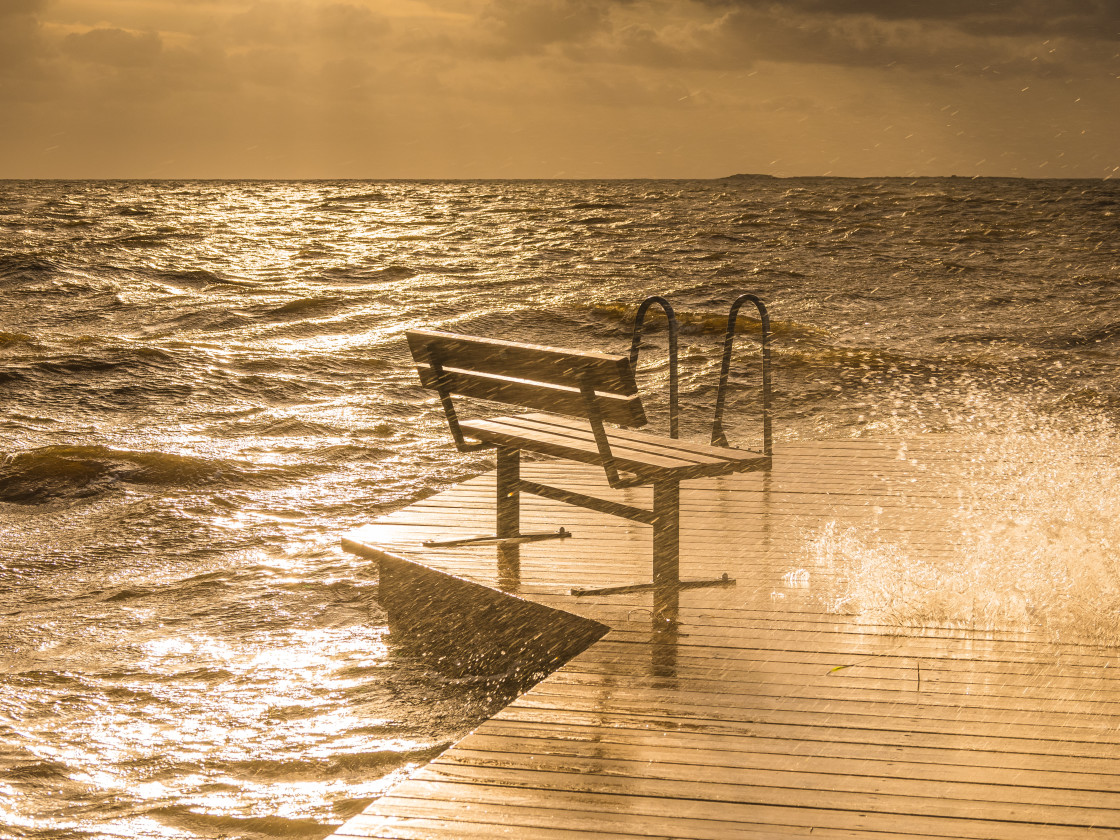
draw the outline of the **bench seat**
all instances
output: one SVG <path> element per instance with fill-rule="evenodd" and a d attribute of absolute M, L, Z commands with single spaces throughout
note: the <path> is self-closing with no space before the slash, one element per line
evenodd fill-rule
<path fill-rule="evenodd" d="M 606 430 L 614 466 L 652 483 L 658 481 L 675 481 L 769 468 L 772 459 L 760 453 L 689 442 L 631 430 L 610 428 Z M 535 452 L 601 466 L 603 462 L 590 421 L 543 413 L 532 413 L 479 420 L 461 421 L 462 431 L 471 437 L 501 447 Z"/>
<path fill-rule="evenodd" d="M 632 430 L 647 424 L 634 375 L 634 361 L 626 356 L 566 349 L 429 330 L 411 330 L 406 334 L 422 385 L 437 392 L 457 448 L 462 453 L 496 448 L 496 534 L 473 538 L 469 542 L 497 541 L 509 567 L 521 541 L 572 535 L 562 528 L 554 534 L 524 534 L 520 528 L 520 498 L 523 492 L 652 526 L 652 587 L 656 594 L 655 613 L 671 623 L 677 591 L 684 585 L 679 578 L 680 484 L 683 480 L 771 468 L 769 454 L 678 440 L 674 431 L 668 438 Z M 651 486 L 652 508 L 520 478 L 520 456 L 525 451 L 601 466 L 611 489 Z M 512 405 L 527 413 L 481 419 L 460 420 L 454 405 L 453 395 Z M 764 408 L 764 446 L 769 451 L 768 398 Z M 714 426 L 713 441 L 725 443 L 718 421 Z M 728 584 L 727 576 L 707 583 Z"/>

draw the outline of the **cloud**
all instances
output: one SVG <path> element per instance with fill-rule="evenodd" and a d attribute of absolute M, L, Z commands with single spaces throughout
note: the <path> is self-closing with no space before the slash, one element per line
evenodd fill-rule
<path fill-rule="evenodd" d="M 1120 3 L 1110 0 L 939 0 L 790 0 L 780 3 L 767 0 L 492 0 L 476 18 L 487 57 L 503 59 L 529 55 L 561 56 L 576 63 L 664 68 L 748 69 L 760 61 L 859 68 L 907 68 L 958 75 L 1036 77 L 1105 72 L 1107 63 L 1115 61 L 1115 43 L 1120 34 Z"/>
<path fill-rule="evenodd" d="M 1093 38 L 1116 39 L 1120 26 L 1120 7 L 1112 0 L 964 0 L 805 0 L 785 0 L 780 4 L 765 0 L 705 0 L 710 7 L 726 9 L 750 9 L 768 12 L 779 10 L 828 19 L 857 16 L 886 21 L 942 22 L 964 31 L 980 34 L 1016 36 L 1029 32 Z"/>
<path fill-rule="evenodd" d="M 115 28 L 100 28 L 81 33 L 72 33 L 66 36 L 62 46 L 65 52 L 83 61 L 121 68 L 136 68 L 149 66 L 156 62 L 162 51 L 162 43 L 155 33 L 134 33 Z"/>
<path fill-rule="evenodd" d="M 863 66 L 892 66 L 971 71 L 980 74 L 994 69 L 1012 74 L 1053 75 L 1068 72 L 1072 65 L 1098 65 L 1115 57 L 1114 43 L 1120 35 L 1120 5 L 1112 0 L 990 0 L 984 3 L 964 0 L 793 0 L 779 4 L 762 0 L 706 0 L 705 5 L 719 16 L 713 46 L 719 47 L 726 60 L 731 51 L 775 61 Z M 1061 49 L 1042 49 L 1049 41 Z"/>
<path fill-rule="evenodd" d="M 550 45 L 586 42 L 602 31 L 609 29 L 609 14 L 612 3 L 601 0 L 495 0 L 480 14 L 481 23 L 493 40 L 493 51 L 500 56 L 539 52 Z"/>
<path fill-rule="evenodd" d="M 335 3 L 322 8 L 318 11 L 315 22 L 317 34 L 323 39 L 336 44 L 346 44 L 358 46 L 368 46 L 370 42 L 378 40 L 388 35 L 391 29 L 389 22 L 384 16 L 376 14 L 366 7 L 351 4 Z"/>
<path fill-rule="evenodd" d="M 1012 14 L 1011 3 L 980 4 L 957 2 L 938 3 L 888 2 L 877 0 L 794 0 L 782 4 L 742 0 L 706 0 L 672 6 L 679 13 L 655 19 L 620 11 L 611 17 L 617 29 L 609 39 L 601 37 L 599 49 L 609 40 L 619 60 L 653 65 L 745 69 L 761 61 L 808 65 L 832 65 L 856 68 L 895 68 L 981 78 L 1103 74 L 1115 63 L 1115 39 L 1100 34 L 1120 31 L 1120 5 L 1067 2 L 1045 7 L 1019 2 L 1019 14 Z"/>
<path fill-rule="evenodd" d="M 0 18 L 25 15 L 34 15 L 42 11 L 45 5 L 45 0 L 0 0 Z"/>
<path fill-rule="evenodd" d="M 40 0 L 0 0 L 0 99 L 12 129 L 0 134 L 0 163 L 9 173 L 57 173 L 65 156 L 74 174 L 353 175 L 419 176 L 684 174 L 765 169 L 781 157 L 785 172 L 927 171 L 935 154 L 956 172 L 1027 135 L 1045 159 L 1083 146 L 1103 161 L 1114 158 L 1114 99 L 1117 3 L 1068 0 L 576 0 Z"/>
<path fill-rule="evenodd" d="M 51 80 L 50 59 L 53 51 L 44 37 L 41 24 L 36 16 L 45 6 L 40 0 L 0 0 L 0 101 L 32 100 L 42 95 L 42 86 Z"/>
<path fill-rule="evenodd" d="M 230 16 L 221 27 L 231 44 L 251 44 L 258 43 L 313 46 L 327 44 L 337 48 L 352 49 L 366 48 L 389 33 L 391 28 L 387 18 L 365 6 L 347 3 L 280 2 L 273 0 L 269 2 L 258 2 Z"/>
<path fill-rule="evenodd" d="M 393 29 L 385 16 L 361 3 L 282 0 L 226 4 L 205 2 L 182 4 L 155 0 L 142 4 L 105 0 L 69 4 L 39 0 L 0 0 L 0 100 L 25 102 L 60 111 L 105 106 L 135 113 L 156 101 L 190 100 L 190 107 L 206 107 L 196 97 L 207 91 L 216 98 L 208 105 L 217 111 L 230 108 L 228 97 L 242 97 L 241 110 L 249 114 L 257 105 L 255 96 L 286 96 L 293 108 L 302 100 L 353 99 L 355 88 L 370 75 L 364 64 Z M 266 107 L 279 107 L 271 97 Z"/>

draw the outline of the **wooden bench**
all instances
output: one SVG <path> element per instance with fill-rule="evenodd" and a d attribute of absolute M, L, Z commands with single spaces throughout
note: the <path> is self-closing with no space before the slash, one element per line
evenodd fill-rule
<path fill-rule="evenodd" d="M 679 586 L 679 487 L 681 480 L 770 468 L 771 457 L 757 452 L 699 444 L 632 430 L 647 423 L 630 362 L 626 356 L 577 351 L 428 330 L 412 330 L 406 336 L 423 385 L 438 392 L 455 442 L 460 451 L 497 448 L 497 483 L 496 540 L 520 540 L 519 493 L 524 492 L 652 525 L 653 531 L 653 586 Z M 653 509 L 648 510 L 520 478 L 521 450 L 602 466 L 613 488 L 653 485 Z M 458 419 L 452 395 L 515 404 L 531 412 L 469 421 Z"/>

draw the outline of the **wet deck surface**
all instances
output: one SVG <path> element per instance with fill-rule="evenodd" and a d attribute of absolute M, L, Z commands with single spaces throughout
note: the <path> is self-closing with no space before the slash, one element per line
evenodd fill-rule
<path fill-rule="evenodd" d="M 806 564 L 805 539 L 829 520 L 879 534 L 906 533 L 912 553 L 947 551 L 945 520 L 957 503 L 953 479 L 968 453 L 937 441 L 807 443 L 778 447 L 773 471 L 682 484 L 682 578 L 732 576 L 736 585 L 682 591 L 676 632 L 651 627 L 652 595 L 647 592 L 575 598 L 570 588 L 628 584 L 650 579 L 650 528 L 558 503 L 524 497 L 522 529 L 573 531 L 572 539 L 522 545 L 518 570 L 492 546 L 424 550 L 419 542 L 492 531 L 494 476 L 482 476 L 377 521 L 351 537 L 468 579 L 604 623 L 609 633 L 342 827 L 334 837 L 413 838 L 760 838 L 805 836 L 835 838 L 1076 838 L 1120 836 L 1120 659 L 1109 649 L 1052 644 L 1039 635 L 932 630 L 912 635 L 826 612 L 814 590 L 782 576 Z M 649 490 L 610 491 L 597 468 L 550 462 L 524 465 L 522 476 L 647 505 Z"/>

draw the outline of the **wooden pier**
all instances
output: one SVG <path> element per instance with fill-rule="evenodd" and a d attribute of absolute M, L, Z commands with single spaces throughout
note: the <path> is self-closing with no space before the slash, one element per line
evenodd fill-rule
<path fill-rule="evenodd" d="M 424 549 L 421 542 L 493 531 L 495 476 L 485 474 L 349 534 L 347 548 L 382 560 L 382 589 L 394 631 L 428 638 L 452 668 L 513 668 L 525 661 L 543 663 L 580 653 L 337 831 L 333 838 L 787 838 L 1114 838 L 1120 836 L 1120 660 L 1113 649 L 1053 644 L 1040 634 L 933 629 L 911 632 L 825 611 L 813 587 L 820 569 L 801 576 L 806 538 L 829 521 L 879 535 L 906 534 L 910 551 L 934 556 L 948 550 L 960 463 L 969 456 L 960 442 L 933 438 L 905 441 L 839 441 L 779 445 L 771 471 L 688 481 L 681 489 L 681 578 L 734 578 L 734 585 L 686 589 L 669 597 L 677 622 L 656 620 L 666 594 L 638 591 L 576 597 L 572 588 L 624 586 L 651 579 L 649 527 L 545 499 L 523 499 L 523 530 L 569 529 L 573 537 L 500 549 L 492 545 Z M 522 475 L 630 504 L 649 505 L 649 488 L 610 490 L 599 468 L 569 463 L 523 463 Z"/>

